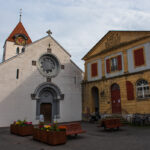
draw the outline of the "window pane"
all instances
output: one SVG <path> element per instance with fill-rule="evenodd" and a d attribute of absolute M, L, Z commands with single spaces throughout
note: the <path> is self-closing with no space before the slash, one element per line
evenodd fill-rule
<path fill-rule="evenodd" d="M 137 97 L 140 98 L 145 98 L 150 97 L 150 94 L 148 82 L 145 80 L 141 80 L 139 81 L 138 81 L 136 85 L 137 87 Z"/>

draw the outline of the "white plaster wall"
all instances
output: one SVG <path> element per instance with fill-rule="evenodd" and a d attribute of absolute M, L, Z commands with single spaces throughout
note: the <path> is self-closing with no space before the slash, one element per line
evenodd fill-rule
<path fill-rule="evenodd" d="M 62 92 L 65 96 L 64 100 L 60 100 L 60 119 L 57 121 L 61 122 L 76 121 L 81 120 L 81 88 L 80 84 L 82 79 L 82 73 L 70 60 L 70 56 L 50 37 L 48 36 L 44 38 L 27 46 L 25 52 L 0 64 L 0 89 L 1 93 L 0 102 L 0 127 L 4 126 L 8 126 L 15 120 L 22 119 L 20 120 L 26 119 L 33 122 L 34 124 L 39 122 L 36 119 L 36 100 L 31 100 L 31 95 L 39 84 L 46 82 L 46 78 L 41 75 L 38 70 L 36 66 L 32 66 L 32 60 L 38 61 L 39 58 L 42 54 L 47 52 L 48 44 L 51 44 L 52 53 L 57 56 L 61 64 L 65 65 L 65 69 L 60 71 L 59 75 L 56 78 L 52 79 L 52 83 L 56 84 L 60 88 Z M 16 79 L 16 69 L 20 69 L 19 76 L 19 80 Z M 77 81 L 75 84 L 75 76 Z"/>
<path fill-rule="evenodd" d="M 96 59 L 98 60 L 95 60 L 87 64 L 87 77 L 88 81 L 94 81 L 102 78 L 102 66 L 101 59 Z M 96 77 L 92 77 L 91 74 L 91 64 L 93 64 L 94 63 L 98 63 L 98 76 Z"/>
<path fill-rule="evenodd" d="M 6 41 L 5 46 L 4 45 L 5 51 L 7 48 L 7 52 L 6 50 L 5 53 L 5 60 L 6 60 L 12 57 L 17 55 L 16 52 L 17 47 L 19 47 L 19 53 L 21 53 L 23 46 L 19 45 L 16 45 L 14 42 Z"/>
<path fill-rule="evenodd" d="M 144 44 L 136 46 L 138 47 L 134 47 L 132 48 L 127 50 L 128 62 L 128 69 L 129 73 L 137 72 L 140 71 L 148 69 L 150 69 L 150 43 L 146 43 Z M 134 55 L 133 50 L 140 48 L 140 47 L 144 47 L 144 51 L 145 61 L 145 65 L 144 66 L 134 67 L 134 58 L 133 53 Z"/>

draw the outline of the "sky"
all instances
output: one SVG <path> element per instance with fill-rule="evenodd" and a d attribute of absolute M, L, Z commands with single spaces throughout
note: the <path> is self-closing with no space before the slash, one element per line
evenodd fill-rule
<path fill-rule="evenodd" d="M 19 20 L 19 12 L 22 7 L 22 22 L 32 40 L 35 41 L 47 35 L 46 31 L 50 29 L 52 33 L 53 38 L 61 44 L 71 55 L 71 59 L 84 71 L 84 61 L 80 59 L 109 31 L 110 30 L 150 30 L 150 4 L 149 0 L 23 0 L 0 0 L 0 58 L 2 57 L 3 51 L 3 46 L 5 41 L 17 24 Z"/>

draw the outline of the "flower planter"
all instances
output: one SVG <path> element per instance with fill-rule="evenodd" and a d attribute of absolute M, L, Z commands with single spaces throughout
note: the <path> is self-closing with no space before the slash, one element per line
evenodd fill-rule
<path fill-rule="evenodd" d="M 113 118 L 108 118 L 110 119 L 106 119 L 101 122 L 101 126 L 105 128 L 105 129 L 109 128 L 107 129 L 112 129 L 117 128 L 118 130 L 121 125 L 120 120 L 121 119 Z"/>
<path fill-rule="evenodd" d="M 11 124 L 10 127 L 10 131 L 13 135 L 14 134 L 22 136 L 26 136 L 34 134 L 33 133 L 33 125 L 27 126 L 22 126 L 24 127 L 17 125 Z"/>
<path fill-rule="evenodd" d="M 66 142 L 66 131 L 50 131 L 52 132 L 48 132 L 47 143 L 51 145 L 65 144 Z"/>
<path fill-rule="evenodd" d="M 47 138 L 48 140 L 48 132 L 44 130 L 40 130 L 40 141 L 44 143 L 48 143 L 47 140 L 48 142 Z"/>
<path fill-rule="evenodd" d="M 10 132 L 13 134 L 18 134 L 18 127 L 20 126 L 12 124 L 10 126 Z"/>
<path fill-rule="evenodd" d="M 22 136 L 26 136 L 33 135 L 33 125 L 28 125 L 30 126 L 22 126 L 24 127 L 20 126 L 18 128 L 18 135 Z"/>
<path fill-rule="evenodd" d="M 52 145 L 65 144 L 66 142 L 66 131 L 52 131 L 48 132 L 44 130 L 41 130 L 37 128 L 34 128 L 33 135 L 33 139 L 36 140 L 40 141 L 44 143 L 46 143 Z"/>
<path fill-rule="evenodd" d="M 39 128 L 34 128 L 33 131 L 33 139 L 36 140 L 46 143 L 47 143 L 47 132 L 43 130 L 37 129 Z"/>
<path fill-rule="evenodd" d="M 40 130 L 38 128 L 34 128 L 33 131 L 33 139 L 36 140 L 40 140 Z"/>

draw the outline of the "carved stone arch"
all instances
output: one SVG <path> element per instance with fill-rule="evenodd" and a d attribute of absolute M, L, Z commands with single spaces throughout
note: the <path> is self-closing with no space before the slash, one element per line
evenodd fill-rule
<path fill-rule="evenodd" d="M 60 116 L 59 111 L 60 113 L 60 102 L 58 102 L 62 99 L 62 95 L 61 91 L 58 86 L 52 83 L 47 82 L 43 82 L 45 83 L 40 84 L 35 90 L 34 92 L 36 101 L 36 118 L 39 119 L 40 114 L 43 114 L 44 116 L 44 120 L 49 122 L 53 121 L 54 118 L 59 118 Z"/>
<path fill-rule="evenodd" d="M 39 99 L 40 93 L 41 91 L 45 89 L 46 90 L 47 89 L 48 90 L 53 94 L 54 98 L 60 100 L 62 96 L 61 97 L 62 94 L 60 88 L 56 85 L 53 83 L 45 82 L 41 84 L 35 89 L 34 93 L 35 95 L 35 99 Z"/>

